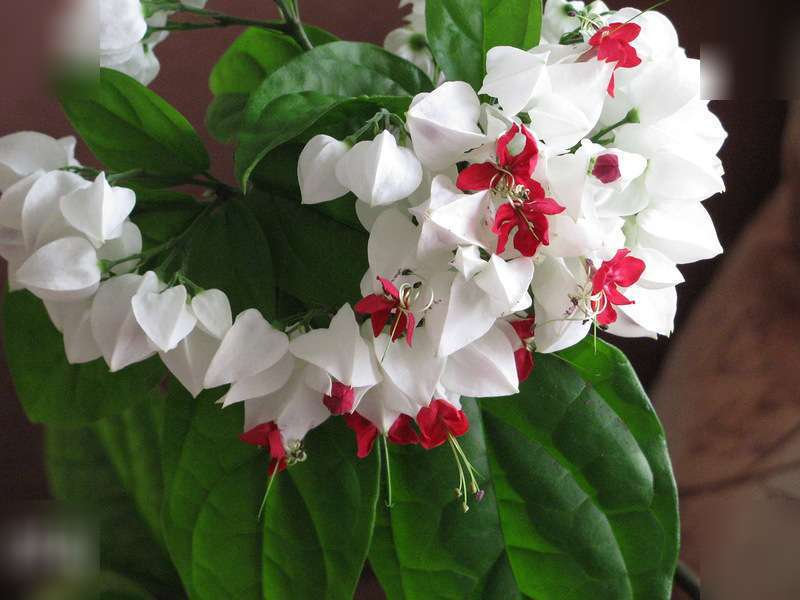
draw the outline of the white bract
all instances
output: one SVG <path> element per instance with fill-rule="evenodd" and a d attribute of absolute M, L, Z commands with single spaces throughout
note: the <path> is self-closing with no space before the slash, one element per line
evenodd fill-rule
<path fill-rule="evenodd" d="M 317 135 L 310 140 L 303 149 L 298 160 L 297 173 L 303 204 L 315 204 L 330 201 L 342 196 L 348 192 L 348 188 L 340 183 L 336 176 L 337 165 L 342 158 L 350 149 L 350 145 L 326 135 Z"/>

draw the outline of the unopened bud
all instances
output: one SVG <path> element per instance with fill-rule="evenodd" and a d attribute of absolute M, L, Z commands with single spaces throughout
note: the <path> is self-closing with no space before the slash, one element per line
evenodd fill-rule
<path fill-rule="evenodd" d="M 479 489 L 476 482 L 474 481 L 473 480 L 470 484 L 470 492 L 473 494 L 477 494 L 479 490 Z"/>
<path fill-rule="evenodd" d="M 482 502 L 485 496 L 485 491 L 481 489 L 479 489 L 475 494 L 476 499 L 478 502 Z"/>

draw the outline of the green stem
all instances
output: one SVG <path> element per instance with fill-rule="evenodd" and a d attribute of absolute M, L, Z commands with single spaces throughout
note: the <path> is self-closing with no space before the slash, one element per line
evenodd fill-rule
<path fill-rule="evenodd" d="M 313 49 L 313 45 L 307 35 L 300 19 L 297 3 L 293 0 L 274 0 L 277 6 L 290 35 L 297 41 L 304 50 L 308 51 Z"/>
<path fill-rule="evenodd" d="M 634 107 L 626 115 L 623 119 L 616 123 L 601 130 L 589 139 L 594 143 L 598 143 L 605 138 L 604 137 L 618 128 L 627 124 L 635 124 L 640 123 L 639 111 Z M 568 150 L 568 153 L 575 153 L 581 146 L 580 142 Z"/>
<path fill-rule="evenodd" d="M 386 465 L 387 489 L 387 498 L 386 505 L 389 509 L 393 506 L 392 485 L 391 478 L 390 459 L 388 447 L 388 442 L 386 436 L 382 436 L 382 443 Z"/>

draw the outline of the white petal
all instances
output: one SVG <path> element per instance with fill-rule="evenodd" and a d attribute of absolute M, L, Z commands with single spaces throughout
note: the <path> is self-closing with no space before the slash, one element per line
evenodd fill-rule
<path fill-rule="evenodd" d="M 22 212 L 26 197 L 31 188 L 44 173 L 40 170 L 35 172 L 20 180 L 7 188 L 0 197 L 0 226 L 11 229 L 22 231 Z"/>
<path fill-rule="evenodd" d="M 513 307 L 517 306 L 524 296 L 531 283 L 534 273 L 533 259 L 523 257 L 507 261 L 493 254 L 487 265 L 474 279 L 475 284 L 489 296 L 496 301 L 497 308 L 503 313 L 507 312 Z"/>
<path fill-rule="evenodd" d="M 92 302 L 90 298 L 82 301 L 66 304 L 64 308 L 63 323 L 64 346 L 67 359 L 70 364 L 80 364 L 90 362 L 101 357 L 102 353 L 93 335 L 91 327 L 91 310 Z"/>
<path fill-rule="evenodd" d="M 142 235 L 140 230 L 136 224 L 130 221 L 127 221 L 122 224 L 121 231 L 121 235 L 104 243 L 97 251 L 98 258 L 109 261 L 115 261 L 126 257 L 135 255 L 140 253 L 142 249 Z M 139 263 L 134 259 L 114 266 L 110 271 L 115 275 L 119 275 L 132 271 Z"/>
<path fill-rule="evenodd" d="M 0 137 L 0 191 L 4 191 L 16 182 L 38 170 L 45 171 L 52 171 L 68 165 L 72 157 L 68 155 L 64 146 L 52 137 L 36 132 L 24 131 Z"/>
<path fill-rule="evenodd" d="M 381 379 L 374 358 L 362 337 L 352 309 L 349 304 L 344 304 L 333 318 L 328 329 L 315 329 L 292 340 L 290 344 L 290 351 L 294 356 L 317 366 L 344 384 L 353 387 L 359 387 L 373 385 Z"/>
<path fill-rule="evenodd" d="M 160 358 L 175 377 L 195 398 L 203 391 L 203 383 L 207 369 L 220 344 L 220 340 L 210 336 L 196 327 L 192 332 L 179 343 L 175 349 L 165 353 L 160 353 Z"/>
<path fill-rule="evenodd" d="M 340 184 L 336 176 L 336 166 L 341 158 L 347 153 L 350 148 L 348 144 L 326 135 L 317 135 L 312 138 L 303 149 L 298 160 L 298 179 L 301 191 L 303 204 L 316 204 L 336 199 L 346 194 L 349 190 Z"/>
<path fill-rule="evenodd" d="M 121 227 L 135 206 L 136 196 L 132 190 L 119 187 L 111 187 L 108 183 L 104 173 L 100 173 L 91 185 L 76 190 L 61 198 L 60 204 L 61 210 L 68 223 L 82 233 L 99 248 L 105 241 L 114 238 L 116 232 L 121 232 Z"/>
<path fill-rule="evenodd" d="M 549 87 L 549 79 L 546 67 L 548 54 L 534 54 L 509 46 L 497 46 L 489 50 L 486 59 L 486 67 L 487 73 L 478 94 L 487 94 L 497 99 L 505 112 L 510 115 L 516 115 L 527 108 L 538 87 Z"/>
<path fill-rule="evenodd" d="M 230 303 L 226 294 L 220 290 L 210 289 L 202 292 L 194 297 L 191 302 L 191 308 L 197 319 L 199 328 L 211 336 L 221 340 L 232 326 L 233 322 Z"/>
<path fill-rule="evenodd" d="M 188 294 L 186 289 L 182 284 L 167 289 L 161 292 L 145 292 L 134 296 L 132 300 L 132 309 L 137 321 L 153 343 L 162 352 L 167 352 L 173 349 L 195 328 L 196 318 L 187 305 Z"/>
<path fill-rule="evenodd" d="M 671 287 L 654 290 L 633 286 L 622 291 L 625 296 L 634 302 L 634 304 L 616 307 L 618 311 L 623 313 L 645 330 L 662 335 L 669 336 L 674 330 L 674 321 L 677 308 L 677 293 L 675 287 Z"/>
<path fill-rule="evenodd" d="M 244 401 L 269 395 L 283 388 L 287 383 L 295 368 L 296 361 L 291 353 L 286 353 L 280 360 L 269 368 L 261 372 L 233 383 L 228 392 L 220 401 L 223 408 Z"/>
<path fill-rule="evenodd" d="M 383 334 L 374 340 L 375 355 L 387 377 L 414 403 L 424 406 L 430 402 L 444 370 L 446 362 L 446 358 L 436 356 L 434 344 L 425 328 L 417 328 L 411 349 L 402 339 L 391 343 L 389 335 Z"/>
<path fill-rule="evenodd" d="M 61 171 L 54 171 L 44 175 L 35 182 L 28 193 L 23 207 L 21 217 L 22 229 L 26 244 L 30 247 L 35 247 L 41 231 L 49 223 L 53 224 L 54 220 L 64 221 L 59 206 L 61 197 L 89 184 L 77 174 Z"/>
<path fill-rule="evenodd" d="M 204 387 L 208 389 L 234 382 L 265 370 L 277 362 L 288 350 L 288 339 L 286 335 L 272 327 L 257 309 L 248 309 L 239 314 L 230 330 L 226 333 L 221 345 L 210 365 L 204 381 Z"/>
<path fill-rule="evenodd" d="M 632 255 L 644 261 L 646 266 L 645 270 L 637 283 L 639 287 L 651 289 L 658 289 L 666 287 L 673 287 L 685 281 L 684 278 L 674 263 L 661 253 L 655 250 L 639 246 L 632 249 Z"/>
<path fill-rule="evenodd" d="M 477 126 L 481 111 L 479 98 L 470 85 L 464 82 L 446 82 L 432 92 L 420 94 L 415 97 L 407 114 L 407 125 L 411 134 L 415 153 L 425 167 L 435 172 L 441 172 L 463 159 L 466 152 L 481 145 L 486 138 Z"/>
<path fill-rule="evenodd" d="M 534 295 L 534 306 L 537 319 L 535 340 L 537 351 L 545 353 L 554 352 L 574 345 L 587 335 L 592 324 L 576 305 L 573 299 L 581 293 L 581 287 L 585 280 L 579 281 L 563 259 L 548 258 L 537 265 L 532 287 Z"/>
<path fill-rule="evenodd" d="M 134 317 L 131 305 L 132 298 L 138 293 L 154 292 L 160 289 L 160 283 L 155 273 L 149 272 L 142 276 L 131 273 L 112 278 L 101 285 L 93 301 L 90 320 L 92 332 L 111 371 L 115 372 L 127 366 L 144 360 L 156 352 L 151 342 Z"/>
<path fill-rule="evenodd" d="M 76 300 L 89 297 L 97 290 L 101 276 L 100 268 L 94 247 L 83 238 L 63 238 L 46 245 L 36 251 L 22 265 L 15 274 L 16 279 L 33 293 L 43 299 L 59 301 Z"/>
<path fill-rule="evenodd" d="M 649 207 L 639 214 L 636 220 L 639 227 L 638 241 L 641 246 L 657 250 L 677 264 L 684 264 L 712 258 L 722 252 L 722 248 L 717 237 L 713 222 L 702 204 L 692 202 L 668 207 Z"/>
<path fill-rule="evenodd" d="M 442 378 L 442 384 L 452 391 L 462 395 L 481 398 L 512 395 L 518 392 L 518 379 L 514 354 L 514 349 L 506 335 L 500 327 L 494 327 L 482 337 L 461 350 L 449 356 L 446 368 Z"/>
<path fill-rule="evenodd" d="M 374 424 L 382 433 L 386 434 L 399 416 L 405 414 L 414 417 L 421 406 L 413 402 L 387 377 L 383 379 L 380 383 L 368 390 L 361 400 L 358 405 L 358 413 Z"/>

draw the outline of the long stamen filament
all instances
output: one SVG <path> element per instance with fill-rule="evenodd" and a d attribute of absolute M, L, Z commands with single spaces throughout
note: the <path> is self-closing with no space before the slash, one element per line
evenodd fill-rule
<path fill-rule="evenodd" d="M 278 464 L 276 464 L 275 468 L 270 476 L 266 490 L 259 509 L 257 517 L 257 520 L 260 521 L 270 492 L 272 486 L 277 474 L 279 471 Z"/>
<path fill-rule="evenodd" d="M 384 434 L 382 437 L 382 442 L 386 467 L 387 495 L 386 506 L 389 508 L 393 507 L 392 483 L 391 479 L 390 458 L 387 438 Z"/>
<path fill-rule="evenodd" d="M 450 445 L 456 462 L 459 474 L 459 484 L 456 492 L 458 496 L 462 498 L 462 508 L 465 513 L 469 510 L 467 499 L 468 490 L 467 489 L 466 480 L 460 459 L 455 446 L 452 435 L 449 438 Z"/>

